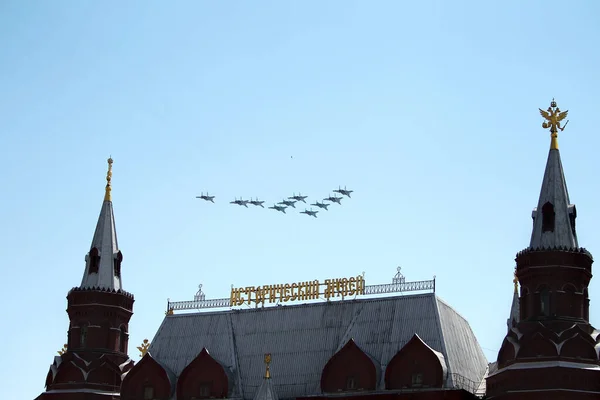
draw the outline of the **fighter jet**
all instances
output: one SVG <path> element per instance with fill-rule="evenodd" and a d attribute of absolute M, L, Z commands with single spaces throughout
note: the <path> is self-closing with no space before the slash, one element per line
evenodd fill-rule
<path fill-rule="evenodd" d="M 351 198 L 351 193 L 354 191 L 352 190 L 347 190 L 346 187 L 343 189 L 342 190 L 340 186 L 337 190 L 333 190 L 333 192 L 339 193 L 348 197 Z"/>
<path fill-rule="evenodd" d="M 328 210 L 328 206 L 331 205 L 326 203 L 321 203 L 317 201 L 316 202 L 316 203 L 310 205 L 312 206 L 316 206 L 326 210 Z"/>
<path fill-rule="evenodd" d="M 247 200 L 243 200 L 240 198 L 239 200 L 235 199 L 234 201 L 230 202 L 230 204 L 236 204 L 242 206 L 248 207 L 247 205 L 249 201 Z"/>
<path fill-rule="evenodd" d="M 282 202 L 276 203 L 278 204 L 282 204 L 286 206 L 295 208 L 295 201 L 285 200 L 285 198 Z"/>
<path fill-rule="evenodd" d="M 252 198 L 251 198 L 249 203 L 255 206 L 259 206 L 263 208 L 265 207 L 263 205 L 264 201 L 259 201 L 258 198 L 256 200 L 252 200 Z"/>
<path fill-rule="evenodd" d="M 285 211 L 287 207 L 285 206 L 279 206 L 274 204 L 272 207 L 268 207 L 269 209 L 273 209 L 277 211 L 279 211 L 283 213 L 286 213 L 286 211 Z"/>
<path fill-rule="evenodd" d="M 305 199 L 309 196 L 302 196 L 300 193 L 297 195 L 294 194 L 292 197 L 288 197 L 288 199 L 292 199 L 297 201 L 301 201 L 305 203 L 306 203 Z"/>
<path fill-rule="evenodd" d="M 317 215 L 315 215 L 319 212 L 318 211 L 308 210 L 304 209 L 306 210 L 299 213 L 301 213 L 308 214 L 306 215 L 312 216 L 316 218 L 317 218 Z"/>
<path fill-rule="evenodd" d="M 210 202 L 214 203 L 214 200 L 215 196 L 209 196 L 207 191 L 207 193 L 205 196 L 202 192 L 201 195 L 202 196 L 196 196 L 196 198 L 198 198 L 202 199 L 206 201 L 210 201 Z"/>
<path fill-rule="evenodd" d="M 330 196 L 328 198 L 322 199 L 325 200 L 337 203 L 341 205 L 341 201 L 342 197 Z"/>

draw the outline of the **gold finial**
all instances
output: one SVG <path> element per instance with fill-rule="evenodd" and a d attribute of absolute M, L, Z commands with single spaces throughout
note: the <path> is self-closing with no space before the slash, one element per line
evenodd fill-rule
<path fill-rule="evenodd" d="M 147 352 L 150 345 L 149 341 L 148 339 L 144 339 L 140 347 L 139 345 L 137 348 L 140 352 L 140 357 L 144 357 Z"/>
<path fill-rule="evenodd" d="M 106 178 L 107 182 L 105 190 L 105 196 L 104 201 L 111 201 L 111 188 L 112 168 L 113 160 L 110 156 L 108 160 L 107 159 L 108 165 L 108 169 L 107 176 Z"/>
<path fill-rule="evenodd" d="M 543 122 L 542 127 L 546 129 L 550 128 L 551 136 L 551 149 L 558 149 L 557 137 L 558 135 L 558 130 L 563 131 L 566 127 L 569 121 L 568 120 L 562 128 L 560 122 L 566 118 L 568 111 L 561 112 L 553 98 L 551 104 L 547 111 L 540 109 L 539 108 L 540 114 L 547 120 Z"/>
<path fill-rule="evenodd" d="M 64 344 L 62 349 L 57 352 L 58 354 L 62 356 L 62 355 L 66 353 L 68 345 L 66 344 Z"/>
<path fill-rule="evenodd" d="M 165 315 L 172 315 L 174 314 L 174 310 L 173 308 L 169 308 L 165 313 Z"/>
<path fill-rule="evenodd" d="M 264 361 L 266 365 L 265 379 L 270 379 L 270 371 L 271 355 L 270 353 L 266 353 L 264 357 Z"/>
<path fill-rule="evenodd" d="M 518 293 L 518 279 L 515 271 L 513 282 L 514 284 L 514 292 L 515 294 Z"/>

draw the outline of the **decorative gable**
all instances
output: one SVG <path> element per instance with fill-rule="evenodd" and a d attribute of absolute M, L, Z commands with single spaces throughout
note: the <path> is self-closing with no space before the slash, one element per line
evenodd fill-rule
<path fill-rule="evenodd" d="M 321 378 L 321 390 L 325 393 L 345 392 L 359 390 L 375 390 L 377 382 L 377 370 L 375 364 L 369 356 L 357 346 L 353 339 L 351 339 L 335 354 L 334 354 L 324 367 Z"/>
<path fill-rule="evenodd" d="M 229 390 L 229 379 L 222 365 L 210 355 L 206 348 L 203 348 L 196 358 L 189 363 L 183 370 L 178 379 L 177 386 L 177 400 L 188 400 L 208 398 L 227 398 Z"/>

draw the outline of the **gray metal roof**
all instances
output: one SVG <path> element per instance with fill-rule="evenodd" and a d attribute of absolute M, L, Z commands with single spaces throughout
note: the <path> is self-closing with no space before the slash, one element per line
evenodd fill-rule
<path fill-rule="evenodd" d="M 458 374 L 474 382 L 480 382 L 485 374 L 487 361 L 467 321 L 448 305 L 432 294 L 327 302 L 287 306 L 174 315 L 166 316 L 151 343 L 149 350 L 153 356 L 178 376 L 204 347 L 228 370 L 235 379 L 232 398 L 253 399 L 263 380 L 264 370 L 263 357 L 267 352 L 272 354 L 271 370 L 272 384 L 281 399 L 319 394 L 321 373 L 328 360 L 351 339 L 377 363 L 382 372 L 395 354 L 416 334 L 433 349 L 443 354 L 446 359 L 450 386 L 453 374 Z M 384 389 L 383 372 L 377 389 Z"/>
<path fill-rule="evenodd" d="M 122 288 L 120 275 L 115 276 L 114 269 L 114 261 L 119 251 L 117 239 L 112 201 L 106 199 L 103 203 L 93 238 L 90 249 L 97 248 L 100 259 L 98 267 L 98 272 L 89 273 L 90 261 L 89 253 L 85 256 L 86 265 L 80 288 L 102 288 L 118 290 Z"/>
<path fill-rule="evenodd" d="M 576 218 L 576 211 L 575 206 L 570 204 L 568 192 L 559 151 L 558 149 L 550 149 L 544 175 L 537 208 L 533 212 L 534 224 L 530 244 L 530 248 L 555 248 L 559 247 L 574 248 L 579 248 L 575 229 L 571 227 L 570 217 L 571 213 Z M 555 225 L 553 233 L 550 231 L 542 232 L 542 215 L 541 211 L 543 206 L 547 201 L 553 204 L 555 213 Z"/>

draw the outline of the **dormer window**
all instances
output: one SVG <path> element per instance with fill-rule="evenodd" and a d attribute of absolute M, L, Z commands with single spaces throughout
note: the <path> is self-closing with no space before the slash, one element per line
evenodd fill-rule
<path fill-rule="evenodd" d="M 346 390 L 356 390 L 356 381 L 354 377 L 353 376 L 349 376 L 346 380 Z"/>
<path fill-rule="evenodd" d="M 542 232 L 554 232 L 555 222 L 555 212 L 553 204 L 547 201 L 542 208 Z"/>
<path fill-rule="evenodd" d="M 89 255 L 89 273 L 98 273 L 99 269 L 100 257 L 98 253 L 98 249 L 94 247 L 90 252 Z"/>
<path fill-rule="evenodd" d="M 197 398 L 202 399 L 209 398 L 210 396 L 210 391 L 211 387 L 210 383 L 201 383 L 199 387 L 199 392 L 198 390 L 199 397 Z"/>
<path fill-rule="evenodd" d="M 577 216 L 576 209 L 574 205 L 569 205 L 569 216 L 570 224 L 573 235 L 576 235 L 576 226 L 575 221 Z"/>
<path fill-rule="evenodd" d="M 422 385 L 423 381 L 423 377 L 422 373 L 413 373 L 412 375 L 411 382 L 411 386 L 415 387 L 419 387 Z"/>
<path fill-rule="evenodd" d="M 153 400 L 154 398 L 154 388 L 151 386 L 145 386 L 144 389 L 144 400 Z"/>

